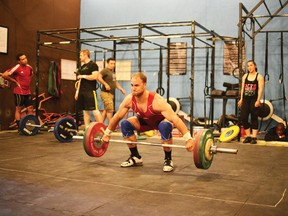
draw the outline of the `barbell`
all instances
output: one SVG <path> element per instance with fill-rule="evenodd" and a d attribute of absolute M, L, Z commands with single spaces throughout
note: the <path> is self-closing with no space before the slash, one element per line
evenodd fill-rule
<path fill-rule="evenodd" d="M 34 115 L 29 114 L 20 119 L 19 124 L 19 131 L 24 135 L 29 136 L 33 136 L 37 134 L 40 128 L 42 128 L 47 127 L 47 126 L 43 124 L 41 126 L 38 118 Z"/>
<path fill-rule="evenodd" d="M 73 135 L 75 135 L 77 131 L 77 127 L 76 123 L 74 119 L 70 117 L 65 117 L 58 119 L 55 124 L 53 131 L 56 138 L 61 142 L 71 142 L 73 138 Z M 48 127 L 44 124 L 41 125 L 37 117 L 33 115 L 26 115 L 20 120 L 19 125 L 19 129 L 22 134 L 28 136 L 33 136 L 37 134 L 39 132 L 40 128 L 46 128 Z"/>
<path fill-rule="evenodd" d="M 204 129 L 199 131 L 198 131 L 193 139 L 194 139 L 195 144 L 193 152 L 194 163 L 197 168 L 203 169 L 207 169 L 212 165 L 213 158 L 216 153 L 224 153 L 237 154 L 238 150 L 237 149 L 221 148 L 216 146 L 214 142 L 214 137 L 212 131 L 208 129 Z M 109 145 L 109 142 L 104 142 L 102 139 L 106 126 L 102 123 L 92 122 L 89 126 L 85 131 L 83 137 L 79 136 L 74 136 L 73 139 L 83 139 L 83 146 L 86 154 L 92 157 L 99 157 L 103 156 L 106 152 Z M 166 147 L 186 149 L 186 146 L 155 143 L 143 142 L 136 141 L 134 142 L 122 140 L 118 140 L 110 139 L 110 142 L 120 143 L 146 145 L 151 146 Z"/>
<path fill-rule="evenodd" d="M 73 135 L 74 137 L 77 133 L 77 126 L 76 122 L 73 118 L 69 117 L 64 117 L 62 118 L 61 118 L 55 123 L 53 132 L 55 137 L 61 142 L 71 142 L 73 139 Z"/>

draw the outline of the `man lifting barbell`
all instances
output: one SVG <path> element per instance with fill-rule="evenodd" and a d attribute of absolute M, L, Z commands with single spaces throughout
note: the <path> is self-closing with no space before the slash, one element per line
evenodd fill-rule
<path fill-rule="evenodd" d="M 171 152 L 171 148 L 178 148 L 185 149 L 192 152 L 195 166 L 200 169 L 207 169 L 211 166 L 215 153 L 224 153 L 237 154 L 237 149 L 220 148 L 215 145 L 213 133 L 210 129 L 205 129 L 198 131 L 192 139 L 189 131 L 184 124 L 171 109 L 163 98 L 154 92 L 150 92 L 146 90 L 146 77 L 141 72 L 133 76 L 131 81 L 132 93 L 126 97 L 120 106 L 119 110 L 115 115 L 114 119 L 107 130 L 103 123 L 95 122 L 90 123 L 83 136 L 74 136 L 76 129 L 76 123 L 70 118 L 63 118 L 56 122 L 54 129 L 54 136 L 61 142 L 70 142 L 74 139 L 79 139 L 83 140 L 83 146 L 86 153 L 92 157 L 102 157 L 106 152 L 110 142 L 121 143 L 127 144 L 131 152 L 131 154 L 127 161 L 121 164 L 122 167 L 128 167 L 136 165 L 142 165 L 143 161 L 137 150 L 137 145 L 143 145 L 163 147 L 165 155 L 163 171 L 173 171 L 173 166 Z M 162 143 L 137 142 L 135 137 L 134 130 L 143 131 L 152 129 L 159 129 L 162 139 Z M 124 120 L 121 124 L 122 132 L 125 140 L 116 140 L 110 139 L 111 132 L 128 111 L 131 107 L 137 116 Z M 173 122 L 178 129 L 183 133 L 186 141 L 186 145 L 173 145 L 171 133 L 172 129 L 172 125 L 169 121 Z"/>
<path fill-rule="evenodd" d="M 141 132 L 158 129 L 161 135 L 161 143 L 166 144 L 173 144 L 172 135 L 172 130 L 174 125 L 182 134 L 186 142 L 186 147 L 187 151 L 193 151 L 195 145 L 190 133 L 185 124 L 172 109 L 165 99 L 155 92 L 151 92 L 146 89 L 147 77 L 141 72 L 136 72 L 131 79 L 131 89 L 132 93 L 125 97 L 118 110 L 111 120 L 103 135 L 102 140 L 105 142 L 109 142 L 112 131 L 114 131 L 120 121 L 131 108 L 136 115 L 136 116 L 129 117 L 121 122 L 121 129 L 124 140 L 128 141 L 127 144 L 131 153 L 129 157 L 125 162 L 121 163 L 121 167 L 128 167 L 142 165 L 143 160 L 137 149 L 137 144 L 133 144 L 128 142 L 136 142 L 136 137 L 134 130 Z M 163 171 L 166 172 L 173 171 L 172 148 L 164 146 L 164 162 Z"/>
<path fill-rule="evenodd" d="M 203 129 L 198 131 L 193 138 L 194 143 L 193 152 L 193 157 L 195 166 L 200 169 L 208 169 L 211 165 L 215 154 L 222 153 L 237 154 L 238 149 L 220 148 L 215 145 L 213 134 L 211 130 L 207 129 Z M 85 151 L 89 156 L 94 157 L 99 157 L 103 156 L 106 152 L 109 145 L 109 142 L 105 142 L 102 138 L 105 132 L 106 126 L 102 123 L 96 122 L 92 122 L 89 126 L 85 131 L 84 136 L 73 136 L 73 139 L 79 139 L 83 140 L 83 146 Z M 186 146 L 182 145 L 165 144 L 134 141 L 130 141 L 113 139 L 109 139 L 110 142 L 121 143 L 141 145 L 161 147 L 176 148 L 187 149 Z M 62 131 L 65 130 L 66 125 L 63 125 Z M 62 135 L 67 134 L 67 132 L 61 133 Z M 61 131 L 57 130 L 56 134 Z"/>

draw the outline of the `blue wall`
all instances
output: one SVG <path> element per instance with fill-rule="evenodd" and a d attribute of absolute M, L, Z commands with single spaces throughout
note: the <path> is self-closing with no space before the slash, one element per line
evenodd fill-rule
<path fill-rule="evenodd" d="M 81 28 L 100 26 L 143 23 L 150 22 L 164 22 L 187 21 L 195 20 L 209 30 L 213 30 L 221 35 L 227 36 L 238 37 L 239 1 L 233 0 L 219 0 L 215 1 L 203 0 L 199 1 L 193 0 L 147 0 L 143 1 L 131 0 L 81 0 Z M 265 99 L 274 99 L 283 97 L 282 90 L 282 86 L 278 81 L 280 70 L 280 45 L 279 34 L 271 34 L 269 37 L 269 67 L 270 81 L 266 84 L 265 93 Z M 196 51 L 195 64 L 195 98 L 194 117 L 204 117 L 204 99 L 205 71 L 205 50 Z M 142 61 L 142 71 L 146 72 L 148 76 L 148 89 L 155 91 L 157 87 L 157 73 L 159 70 L 159 52 L 143 52 Z M 223 82 L 238 83 L 237 79 L 231 76 L 223 75 L 223 42 L 219 41 L 216 44 L 216 59 L 215 88 L 224 90 Z M 189 73 L 183 76 L 171 76 L 171 86 L 170 97 L 187 97 L 190 93 Z M 256 52 L 255 59 L 258 65 L 258 71 L 264 76 L 265 54 L 265 34 L 259 34 L 256 39 Z M 137 72 L 137 52 L 119 52 L 116 59 L 128 59 L 133 61 L 133 72 Z M 287 30 L 287 18 L 283 18 L 275 20 L 268 25 L 266 29 L 278 29 Z M 286 32 L 284 35 L 284 69 L 286 77 L 288 77 L 287 68 L 288 61 L 287 56 L 287 45 L 288 37 Z M 283 104 L 283 100 L 273 102 L 275 113 L 284 118 Z M 215 100 L 215 112 L 214 119 L 218 119 L 222 113 L 222 104 L 221 100 Z M 235 105 L 234 101 L 228 101 L 226 114 L 233 114 L 235 109 Z M 252 9 L 258 1 L 246 0 L 242 2 L 248 10 Z M 268 6 L 271 11 L 278 7 L 279 2 L 270 0 Z M 251 59 L 251 43 L 247 37 L 247 59 Z M 116 110 L 124 97 L 117 91 L 116 98 Z M 126 81 L 121 81 L 120 83 L 129 94 L 130 91 L 130 83 Z M 182 101 L 182 110 L 189 113 L 189 101 Z M 166 90 L 166 75 L 163 78 L 163 86 Z M 96 60 L 102 60 L 103 56 L 97 55 Z M 265 11 L 264 7 L 256 12 L 261 16 L 261 10 Z M 208 115 L 209 101 L 207 99 L 207 111 L 206 115 Z M 283 11 L 287 13 L 287 6 Z M 128 49 L 133 45 L 126 45 Z M 191 67 L 189 60 L 187 67 Z M 162 56 L 167 57 L 164 51 Z M 165 64 L 163 67 L 165 73 Z"/>

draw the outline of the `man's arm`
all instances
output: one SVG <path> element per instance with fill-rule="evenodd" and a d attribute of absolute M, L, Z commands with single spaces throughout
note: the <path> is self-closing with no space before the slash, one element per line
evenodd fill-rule
<path fill-rule="evenodd" d="M 117 81 L 115 83 L 116 88 L 120 90 L 123 95 L 127 94 L 126 93 L 125 91 Z"/>
<path fill-rule="evenodd" d="M 79 81 L 76 81 L 75 85 L 76 89 L 75 93 L 74 98 L 76 101 L 78 100 L 79 92 L 81 84 L 81 79 L 77 80 Z"/>
<path fill-rule="evenodd" d="M 77 79 L 84 79 L 92 81 L 93 80 L 98 80 L 99 72 L 100 71 L 93 71 L 91 75 L 79 75 L 78 74 Z"/>
<path fill-rule="evenodd" d="M 173 123 L 176 128 L 183 134 L 183 137 L 186 142 L 186 147 L 187 151 L 193 151 L 195 145 L 194 140 L 191 135 L 190 132 L 184 123 L 179 117 L 173 110 L 169 103 L 163 98 L 160 95 L 156 94 L 153 103 L 153 109 L 156 111 L 160 111 L 163 116 L 169 121 Z"/>
<path fill-rule="evenodd" d="M 115 130 L 118 124 L 123 117 L 124 117 L 131 107 L 132 100 L 132 96 L 131 94 L 127 96 L 126 96 L 123 101 L 120 105 L 118 110 L 115 114 L 110 121 L 110 122 L 105 131 L 104 132 L 104 136 L 103 134 L 102 140 L 106 142 L 109 142 L 111 133 Z"/>
<path fill-rule="evenodd" d="M 11 82 L 17 83 L 15 84 L 19 86 L 19 83 L 15 80 L 17 79 L 15 79 L 9 75 L 9 71 L 7 71 L 9 70 L 5 71 L 2 75 L 3 78 Z"/>
<path fill-rule="evenodd" d="M 107 82 L 105 82 L 101 73 L 100 72 L 98 76 L 98 80 L 104 87 L 105 85 L 105 89 L 108 91 L 111 89 Z"/>
<path fill-rule="evenodd" d="M 131 107 L 132 100 L 132 96 L 131 94 L 127 96 L 126 96 L 123 101 L 120 105 L 118 110 L 112 118 L 107 128 L 109 128 L 109 130 L 114 131 L 120 121 L 127 113 Z"/>
<path fill-rule="evenodd" d="M 274 133 L 274 134 L 268 132 L 265 136 L 264 139 L 266 141 L 278 141 L 279 139 L 279 138 L 275 132 Z"/>
<path fill-rule="evenodd" d="M 156 111 L 160 111 L 163 116 L 169 121 L 173 123 L 176 128 L 184 135 L 185 134 L 189 131 L 184 123 L 179 117 L 173 110 L 171 106 L 167 102 L 164 98 L 160 97 L 160 95 L 156 94 L 153 103 L 153 109 Z"/>

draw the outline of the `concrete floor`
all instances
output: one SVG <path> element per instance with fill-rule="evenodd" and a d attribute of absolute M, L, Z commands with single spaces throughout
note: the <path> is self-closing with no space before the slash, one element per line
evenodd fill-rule
<path fill-rule="evenodd" d="M 276 146 L 242 144 L 234 141 L 229 143 L 217 143 L 218 146 L 239 149 L 238 155 L 222 154 L 216 154 L 209 170 L 197 169 L 194 165 L 192 154 L 182 149 L 173 149 L 173 158 L 175 169 L 172 173 L 162 173 L 163 154 L 162 148 L 150 146 L 138 146 L 145 163 L 142 167 L 122 168 L 118 165 L 128 158 L 129 152 L 125 144 L 111 143 L 105 155 L 100 158 L 89 157 L 84 150 L 80 140 L 69 143 L 60 143 L 55 139 L 53 133 L 43 132 L 32 137 L 19 135 L 15 132 L 0 132 L 0 215 L 10 216 L 51 215 L 55 216 L 106 215 L 124 216 L 135 215 L 158 215 L 173 216 L 177 215 L 210 216 L 239 216 L 288 215 L 288 197 L 286 189 L 288 188 L 288 147 Z M 158 136 L 145 140 L 152 142 L 159 142 Z M 176 138 L 175 143 L 184 145 L 183 141 Z M 123 139 L 117 135 L 113 135 L 113 139 Z"/>

